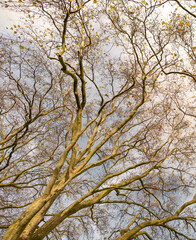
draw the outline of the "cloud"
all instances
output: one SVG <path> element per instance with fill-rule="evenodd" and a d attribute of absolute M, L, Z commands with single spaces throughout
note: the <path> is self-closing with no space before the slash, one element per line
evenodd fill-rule
<path fill-rule="evenodd" d="M 14 24 L 19 24 L 20 22 L 20 13 L 17 13 L 13 11 L 7 9 L 1 8 L 0 9 L 0 27 L 3 28 L 8 27 Z"/>

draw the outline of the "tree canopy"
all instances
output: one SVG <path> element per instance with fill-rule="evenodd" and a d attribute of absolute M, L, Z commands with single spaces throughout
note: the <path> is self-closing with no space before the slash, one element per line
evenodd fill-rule
<path fill-rule="evenodd" d="M 0 3 L 1 7 L 20 13 L 22 23 L 9 26 L 0 36 L 0 201 L 0 232 L 3 240 L 80 239 L 140 240 L 151 239 L 183 239 L 194 240 L 196 229 L 196 176 L 195 171 L 196 127 L 196 63 L 196 42 L 194 26 L 196 22 L 196 1 L 160 0 L 57 0 L 11 0 Z"/>

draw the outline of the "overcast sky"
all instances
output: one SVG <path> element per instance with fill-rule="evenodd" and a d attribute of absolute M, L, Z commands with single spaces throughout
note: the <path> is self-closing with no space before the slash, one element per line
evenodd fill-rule
<path fill-rule="evenodd" d="M 4 30 L 6 26 L 10 26 L 14 24 L 19 24 L 20 20 L 19 17 L 19 13 L 17 13 L 13 11 L 8 10 L 3 8 L 0 8 L 0 25 L 1 31 L 3 28 Z"/>

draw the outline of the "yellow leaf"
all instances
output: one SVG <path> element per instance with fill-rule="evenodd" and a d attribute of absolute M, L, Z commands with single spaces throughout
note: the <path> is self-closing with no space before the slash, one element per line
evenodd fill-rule
<path fill-rule="evenodd" d="M 17 1 L 20 3 L 22 3 L 22 1 L 20 0 Z"/>
<path fill-rule="evenodd" d="M 20 45 L 20 49 L 23 50 L 24 48 L 24 46 Z"/>
<path fill-rule="evenodd" d="M 36 6 L 38 4 L 35 2 L 33 2 L 33 6 Z"/>
<path fill-rule="evenodd" d="M 93 0 L 93 3 L 97 3 L 97 0 Z"/>

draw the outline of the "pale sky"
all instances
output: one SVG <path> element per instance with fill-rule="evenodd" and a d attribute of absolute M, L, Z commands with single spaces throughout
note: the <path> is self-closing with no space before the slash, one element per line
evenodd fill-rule
<path fill-rule="evenodd" d="M 4 28 L 3 29 L 7 26 L 8 26 L 8 27 L 14 24 L 19 24 L 20 22 L 19 15 L 20 14 L 13 11 L 2 8 L 0 8 L 0 29 Z"/>

